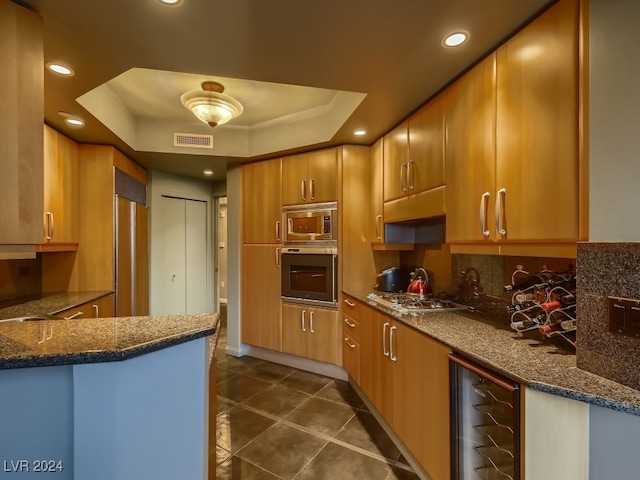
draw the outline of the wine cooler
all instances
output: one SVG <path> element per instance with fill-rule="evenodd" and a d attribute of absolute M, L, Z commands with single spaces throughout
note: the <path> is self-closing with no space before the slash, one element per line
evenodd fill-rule
<path fill-rule="evenodd" d="M 504 378 L 459 356 L 450 355 L 451 392 L 452 404 L 451 414 L 452 442 L 452 480 L 520 480 L 520 384 Z"/>

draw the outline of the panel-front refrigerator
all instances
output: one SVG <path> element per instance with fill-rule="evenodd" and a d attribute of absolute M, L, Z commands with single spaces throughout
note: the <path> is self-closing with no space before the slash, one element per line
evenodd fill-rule
<path fill-rule="evenodd" d="M 518 383 L 501 376 L 462 357 L 452 354 L 450 358 L 451 390 L 452 410 L 451 427 L 452 455 L 451 476 L 452 480 L 520 480 L 520 389 Z"/>

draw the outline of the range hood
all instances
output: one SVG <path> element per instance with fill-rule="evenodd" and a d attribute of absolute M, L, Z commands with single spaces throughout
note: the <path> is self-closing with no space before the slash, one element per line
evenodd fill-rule
<path fill-rule="evenodd" d="M 416 219 L 392 223 L 385 223 L 384 227 L 385 231 L 385 243 L 394 244 L 440 244 L 445 243 L 445 216 L 439 216 L 437 217 Z"/>

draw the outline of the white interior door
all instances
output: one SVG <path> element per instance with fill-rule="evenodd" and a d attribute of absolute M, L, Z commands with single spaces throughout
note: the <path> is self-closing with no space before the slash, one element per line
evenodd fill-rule
<path fill-rule="evenodd" d="M 176 198 L 162 196 L 160 206 L 162 214 L 157 217 L 161 221 L 160 231 L 163 233 L 154 239 L 157 255 L 163 260 L 158 263 L 158 275 L 153 281 L 157 282 L 158 294 L 156 298 L 156 314 L 184 314 L 186 310 L 186 300 L 185 296 L 186 282 L 185 274 L 186 270 L 186 261 L 185 254 L 186 246 L 185 223 L 185 200 Z"/>
<path fill-rule="evenodd" d="M 159 230 L 161 234 L 154 239 L 154 255 L 161 259 L 157 264 L 158 273 L 154 280 L 157 284 L 158 294 L 155 300 L 155 314 L 183 314 L 207 312 L 207 295 L 209 283 L 207 277 L 207 241 L 208 235 L 207 202 L 166 196 L 162 196 L 160 203 L 161 215 L 156 216 L 161 224 Z"/>
<path fill-rule="evenodd" d="M 186 314 L 207 312 L 207 294 L 208 290 L 207 267 L 207 203 L 202 201 L 185 200 L 185 241 L 186 247 L 185 251 L 186 285 L 185 295 L 186 299 Z"/>
<path fill-rule="evenodd" d="M 218 284 L 218 296 L 220 303 L 227 304 L 227 217 L 227 197 L 222 197 L 218 199 L 217 212 L 217 260 Z"/>

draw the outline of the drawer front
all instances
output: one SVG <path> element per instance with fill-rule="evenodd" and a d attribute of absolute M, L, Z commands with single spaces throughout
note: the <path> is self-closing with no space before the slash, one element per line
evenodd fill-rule
<path fill-rule="evenodd" d="M 361 302 L 346 294 L 342 294 L 342 312 L 351 316 L 354 318 L 358 319 L 363 306 Z"/>
<path fill-rule="evenodd" d="M 343 366 L 350 376 L 356 383 L 360 383 L 359 373 L 360 375 L 360 364 L 359 360 L 360 354 L 360 345 L 353 338 L 346 334 L 343 334 L 343 340 L 342 344 L 343 350 Z"/>
<path fill-rule="evenodd" d="M 342 330 L 343 334 L 349 336 L 356 341 L 360 343 L 360 331 L 361 329 L 358 321 L 350 315 L 343 311 L 343 315 Z"/>

